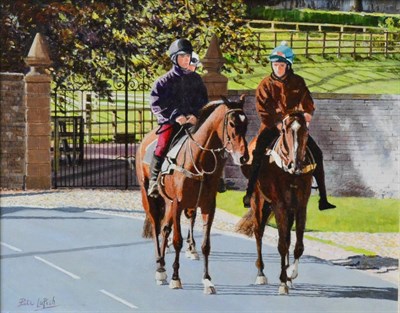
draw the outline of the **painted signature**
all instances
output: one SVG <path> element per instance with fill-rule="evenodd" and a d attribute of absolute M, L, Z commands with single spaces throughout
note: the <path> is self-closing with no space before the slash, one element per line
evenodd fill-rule
<path fill-rule="evenodd" d="M 45 297 L 41 297 L 34 301 L 28 298 L 20 298 L 18 303 L 18 307 L 27 306 L 35 307 L 35 311 L 51 308 L 56 307 L 56 301 L 54 296 L 50 298 Z"/>

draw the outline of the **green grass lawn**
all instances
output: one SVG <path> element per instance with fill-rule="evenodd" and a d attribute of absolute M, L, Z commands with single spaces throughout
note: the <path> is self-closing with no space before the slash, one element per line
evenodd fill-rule
<path fill-rule="evenodd" d="M 295 62 L 293 66 L 295 72 L 304 78 L 311 92 L 318 93 L 375 94 L 400 94 L 400 56 L 389 58 L 378 57 L 374 59 L 353 60 L 349 57 L 345 58 L 326 60 L 320 57 L 315 57 L 307 59 L 299 57 Z M 229 79 L 228 90 L 252 90 L 256 89 L 259 83 L 263 78 L 271 73 L 270 65 L 264 66 L 253 66 L 255 72 L 251 74 L 244 74 L 240 83 L 234 82 L 232 78 L 238 75 L 234 73 L 227 75 Z"/>
<path fill-rule="evenodd" d="M 306 231 L 310 232 L 315 231 L 332 232 L 367 232 L 371 233 L 390 232 L 399 232 L 399 224 L 400 200 L 394 199 L 354 198 L 356 197 L 330 197 L 331 202 L 338 206 L 336 209 L 320 212 L 318 209 L 318 196 L 311 196 L 308 205 Z M 241 217 L 248 210 L 242 207 L 242 198 L 245 192 L 235 191 L 228 191 L 217 195 L 217 207 L 224 210 Z M 276 221 L 271 220 L 272 227 Z"/>

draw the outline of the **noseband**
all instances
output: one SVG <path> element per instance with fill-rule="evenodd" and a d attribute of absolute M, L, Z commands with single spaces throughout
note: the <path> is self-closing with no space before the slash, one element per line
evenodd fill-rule
<path fill-rule="evenodd" d="M 311 164 L 308 165 L 296 171 L 294 167 L 290 167 L 282 160 L 286 157 L 280 155 L 279 151 L 283 152 L 279 146 L 285 140 L 283 136 L 282 139 L 275 142 L 273 149 L 269 150 L 266 154 L 272 156 L 275 161 L 276 165 L 286 172 L 290 174 L 302 174 L 307 173 L 315 169 L 315 161 L 312 154 L 307 146 L 306 148 L 309 153 Z M 301 124 L 295 119 L 290 126 L 290 129 L 294 131 L 293 138 L 293 146 L 291 147 L 293 151 L 293 164 L 295 164 L 297 160 L 297 151 L 299 147 L 298 138 L 298 131 L 301 127 Z M 285 124 L 287 120 L 292 116 L 288 115 L 282 121 L 282 127 L 286 130 Z"/>

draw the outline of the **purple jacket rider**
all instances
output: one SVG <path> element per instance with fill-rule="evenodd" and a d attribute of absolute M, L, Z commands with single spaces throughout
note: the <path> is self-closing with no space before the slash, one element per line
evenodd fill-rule
<path fill-rule="evenodd" d="M 191 114 L 197 117 L 201 108 L 208 102 L 207 90 L 202 80 L 200 75 L 195 72 L 183 69 L 174 64 L 173 68 L 164 75 L 157 79 L 150 94 L 150 104 L 152 112 L 156 117 L 159 124 L 173 124 L 178 116 L 182 115 L 186 116 Z"/>

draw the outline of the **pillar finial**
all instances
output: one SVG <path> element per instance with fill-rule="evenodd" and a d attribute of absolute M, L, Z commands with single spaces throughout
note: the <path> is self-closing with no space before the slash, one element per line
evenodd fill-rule
<path fill-rule="evenodd" d="M 221 68 L 226 61 L 222 54 L 219 44 L 218 37 L 214 34 L 211 39 L 210 44 L 205 56 L 201 61 L 203 65 L 204 68 L 209 72 L 215 72 L 219 73 L 221 69 Z"/>
<path fill-rule="evenodd" d="M 50 66 L 52 62 L 49 56 L 49 51 L 47 43 L 44 37 L 39 33 L 37 33 L 30 49 L 28 55 L 25 59 L 25 63 L 30 67 L 30 72 L 26 75 L 35 75 L 46 74 L 46 68 Z"/>
<path fill-rule="evenodd" d="M 228 80 L 225 76 L 221 74 L 221 69 L 223 65 L 226 61 L 222 54 L 218 41 L 218 37 L 214 34 L 211 39 L 210 44 L 205 56 L 201 61 L 204 68 L 207 72 L 202 78 L 204 83 L 206 86 L 208 93 L 209 100 L 217 100 L 221 99 L 221 95 L 227 96 L 227 90 Z"/>

